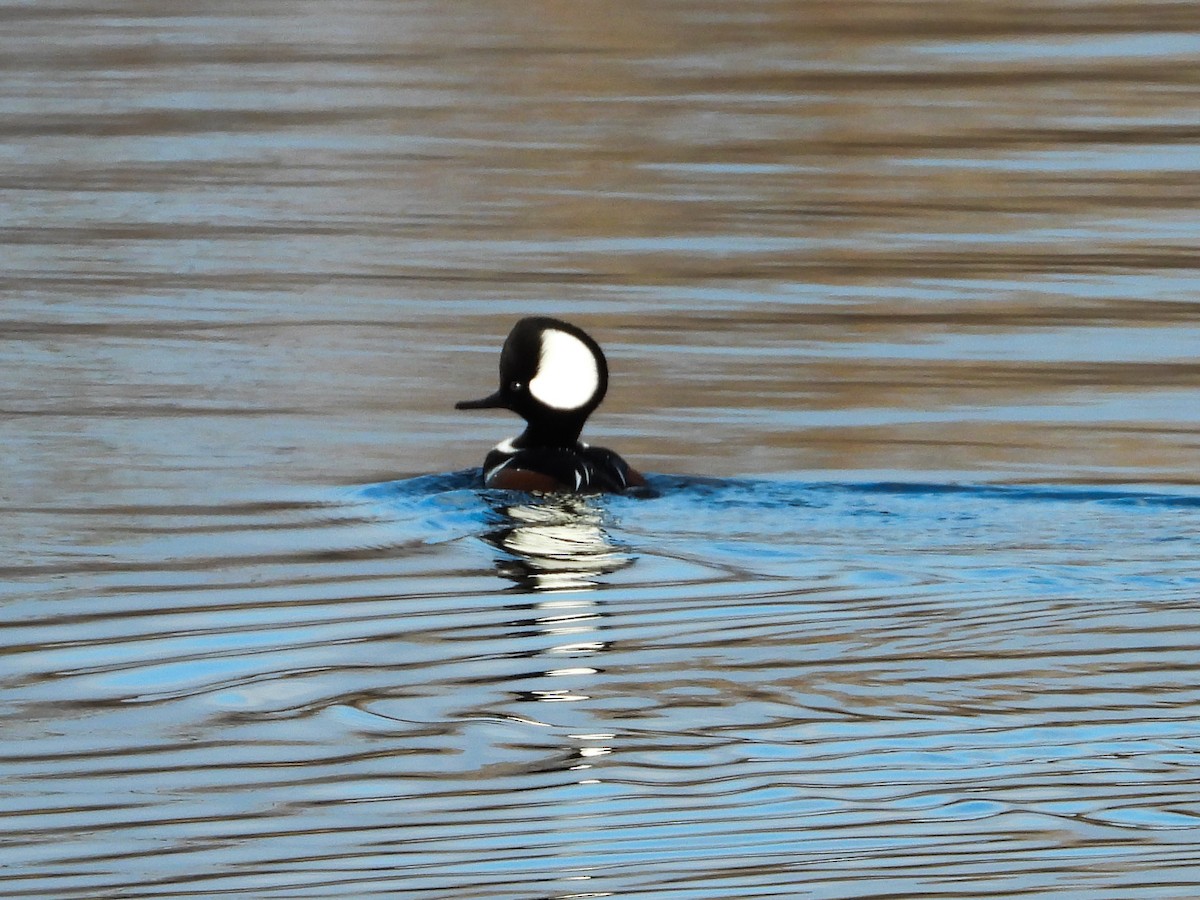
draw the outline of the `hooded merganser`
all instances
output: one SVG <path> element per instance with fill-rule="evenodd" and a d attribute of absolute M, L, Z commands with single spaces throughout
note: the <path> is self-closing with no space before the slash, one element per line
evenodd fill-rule
<path fill-rule="evenodd" d="M 588 416 L 600 405 L 607 391 L 608 373 L 606 359 L 599 345 L 584 331 L 568 323 L 548 317 L 527 317 L 516 323 L 505 342 L 500 359 L 500 389 L 484 399 L 458 402 L 455 409 L 506 408 L 519 414 L 528 424 L 521 436 L 501 442 L 489 452 L 482 466 L 485 487 L 529 491 L 618 492 L 645 485 L 645 479 L 615 452 L 581 442 L 578 438 Z"/>

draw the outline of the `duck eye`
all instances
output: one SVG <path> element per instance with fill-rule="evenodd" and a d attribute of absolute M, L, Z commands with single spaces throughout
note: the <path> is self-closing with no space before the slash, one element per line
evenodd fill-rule
<path fill-rule="evenodd" d="M 522 390 L 523 386 L 520 381 L 512 381 L 509 386 L 509 390 L 514 393 L 518 393 Z"/>

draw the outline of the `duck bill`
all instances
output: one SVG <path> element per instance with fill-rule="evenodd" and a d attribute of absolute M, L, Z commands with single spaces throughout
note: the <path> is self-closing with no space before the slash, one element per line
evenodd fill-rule
<path fill-rule="evenodd" d="M 460 410 L 503 408 L 508 408 L 508 402 L 502 391 L 498 391 L 487 397 L 476 400 L 460 401 L 455 404 L 455 409 Z"/>

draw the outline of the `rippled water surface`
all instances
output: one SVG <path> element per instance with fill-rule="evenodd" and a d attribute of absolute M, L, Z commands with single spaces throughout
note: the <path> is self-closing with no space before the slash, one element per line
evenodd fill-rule
<path fill-rule="evenodd" d="M 1193 2 L 389 3 L 0 0 L 0 449 L 0 642 L 0 897 L 219 897 L 636 898 L 1002 896 L 1189 898 L 1200 895 L 1199 444 L 1200 24 Z M 475 466 L 515 421 L 451 407 L 492 389 L 499 346 L 515 318 L 558 314 L 588 328 L 608 350 L 613 384 L 588 433 L 652 474 L 644 496 L 553 498 L 479 491 Z"/>

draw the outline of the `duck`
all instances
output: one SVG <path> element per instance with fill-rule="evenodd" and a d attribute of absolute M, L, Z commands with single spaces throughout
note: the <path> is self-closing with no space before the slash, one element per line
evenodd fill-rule
<path fill-rule="evenodd" d="M 579 439 L 587 419 L 604 400 L 608 386 L 608 365 L 600 345 L 581 328 L 556 318 L 535 315 L 517 321 L 504 343 L 499 360 L 500 388 L 482 399 L 456 402 L 457 410 L 508 409 L 525 419 L 526 427 L 520 435 L 500 442 L 487 453 L 481 468 L 485 488 L 547 493 L 619 493 L 646 485 L 646 478 L 614 451 L 585 443 Z"/>

